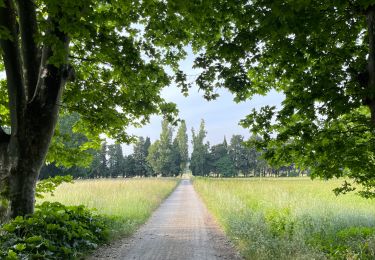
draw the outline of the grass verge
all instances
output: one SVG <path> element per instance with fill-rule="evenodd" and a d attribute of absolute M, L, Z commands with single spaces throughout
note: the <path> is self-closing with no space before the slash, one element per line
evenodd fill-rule
<path fill-rule="evenodd" d="M 180 179 L 170 178 L 151 178 L 149 179 L 107 179 L 85 180 L 78 180 L 73 184 L 63 184 L 57 188 L 53 196 L 45 196 L 44 200 L 40 200 L 36 203 L 40 203 L 44 201 L 59 202 L 65 205 L 84 205 L 90 209 L 94 209 L 98 214 L 107 216 L 110 220 L 110 237 L 115 238 L 119 236 L 126 236 L 131 234 L 142 224 L 149 218 L 152 213 L 160 204 L 174 189 L 178 183 Z"/>
<path fill-rule="evenodd" d="M 194 186 L 210 210 L 246 259 L 375 259 L 375 203 L 371 200 L 366 200 L 354 194 L 349 194 L 336 197 L 331 190 L 339 185 L 341 181 L 312 181 L 306 178 L 250 179 L 216 179 L 194 178 Z"/>

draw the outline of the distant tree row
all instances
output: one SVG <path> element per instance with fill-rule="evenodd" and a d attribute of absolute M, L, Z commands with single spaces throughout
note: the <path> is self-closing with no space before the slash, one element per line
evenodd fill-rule
<path fill-rule="evenodd" d="M 46 178 L 58 175 L 71 175 L 75 178 L 106 178 L 129 177 L 172 176 L 176 176 L 187 170 L 187 165 L 189 160 L 188 147 L 188 139 L 185 122 L 182 120 L 180 126 L 174 139 L 173 134 L 174 129 L 165 119 L 162 123 L 162 131 L 159 139 L 152 144 L 149 137 L 139 137 L 133 147 L 133 153 L 126 156 L 123 155 L 121 144 L 115 144 L 109 145 L 105 142 L 102 143 L 100 149 L 91 149 L 85 153 L 79 152 L 78 146 L 88 141 L 86 137 L 76 134 L 71 130 L 77 118 L 66 117 L 62 117 L 60 121 L 60 125 L 64 126 L 63 131 L 65 135 L 69 136 L 69 140 L 63 140 L 64 146 L 76 146 L 77 149 L 70 154 L 70 161 L 75 157 L 83 158 L 84 154 L 87 163 L 87 161 L 92 163 L 73 165 L 70 167 L 65 167 L 57 165 L 53 162 L 45 165 L 41 171 L 40 178 Z"/>
<path fill-rule="evenodd" d="M 240 135 L 233 135 L 230 140 L 230 143 L 228 144 L 225 137 L 222 143 L 211 146 L 208 142 L 205 142 L 206 133 L 204 120 L 202 119 L 198 133 L 192 128 L 192 141 L 193 149 L 191 157 L 190 166 L 193 175 L 198 176 L 231 177 L 244 176 L 242 177 L 259 176 L 296 176 L 306 174 L 308 172 L 295 168 L 293 164 L 288 166 L 274 167 L 268 164 L 266 160 L 263 159 L 261 151 L 260 153 L 251 142 L 261 137 L 253 136 L 246 142 L 244 141 L 244 137 Z"/>
<path fill-rule="evenodd" d="M 74 124 L 77 120 L 77 115 L 61 117 L 59 124 L 62 138 L 61 142 L 70 153 L 62 155 L 72 162 L 71 167 L 64 167 L 51 163 L 47 164 L 42 168 L 40 177 L 45 178 L 58 175 L 71 175 L 75 178 L 101 178 L 167 176 L 176 176 L 190 169 L 193 175 L 198 176 L 229 177 L 272 176 L 296 176 L 306 174 L 306 172 L 300 170 L 292 165 L 277 167 L 269 165 L 263 158 L 262 153 L 258 151 L 252 141 L 261 139 L 255 135 L 245 142 L 242 135 L 233 135 L 228 145 L 225 136 L 222 143 L 211 146 L 205 139 L 207 134 L 204 120 L 202 120 L 198 132 L 192 129 L 192 144 L 193 150 L 189 161 L 188 139 L 186 123 L 182 120 L 174 137 L 174 128 L 165 119 L 162 123 L 162 129 L 159 139 L 152 144 L 149 137 L 139 137 L 133 147 L 133 154 L 123 156 L 121 144 L 108 145 L 105 141 L 95 149 L 86 136 L 72 132 Z M 81 147 L 93 147 L 85 150 Z"/>

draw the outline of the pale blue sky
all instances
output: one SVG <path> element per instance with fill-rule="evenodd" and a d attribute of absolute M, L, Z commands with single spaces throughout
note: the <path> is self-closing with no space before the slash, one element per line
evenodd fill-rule
<path fill-rule="evenodd" d="M 162 96 L 168 101 L 176 103 L 180 112 L 180 118 L 186 120 L 190 144 L 191 140 L 191 128 L 198 129 L 200 124 L 201 119 L 204 119 L 206 124 L 207 138 L 211 145 L 222 142 L 224 136 L 226 136 L 228 143 L 232 134 L 240 134 L 246 137 L 250 136 L 248 129 L 245 129 L 238 125 L 239 121 L 249 114 L 253 108 L 259 108 L 266 105 L 274 105 L 279 106 L 282 100 L 283 96 L 276 92 L 272 91 L 266 96 L 255 96 L 252 100 L 236 104 L 233 100 L 233 95 L 224 89 L 219 90 L 220 96 L 217 100 L 208 102 L 202 97 L 202 93 L 198 92 L 197 88 L 191 89 L 188 97 L 184 97 L 177 88 L 169 87 L 162 92 Z M 129 133 L 145 137 L 150 136 L 152 143 L 159 138 L 161 127 L 161 117 L 153 116 L 150 123 L 142 128 L 137 129 L 133 128 L 129 129 Z M 124 151 L 126 155 L 132 153 L 132 146 L 124 146 Z"/>
<path fill-rule="evenodd" d="M 186 120 L 189 138 L 189 144 L 191 147 L 191 128 L 198 129 L 202 118 L 206 122 L 207 140 L 212 145 L 223 142 L 224 135 L 229 143 L 232 134 L 240 134 L 246 137 L 250 136 L 249 130 L 245 129 L 238 125 L 239 121 L 249 114 L 253 108 L 257 109 L 266 105 L 274 105 L 279 106 L 283 98 L 282 94 L 272 91 L 266 96 L 254 96 L 253 99 L 246 102 L 236 103 L 233 100 L 233 95 L 225 89 L 219 89 L 217 93 L 221 96 L 213 101 L 208 102 L 203 97 L 203 92 L 199 92 L 197 87 L 190 88 L 188 97 L 183 96 L 178 88 L 172 86 L 162 90 L 162 97 L 168 101 L 176 103 L 180 113 L 180 118 Z M 161 129 L 161 122 L 162 118 L 158 116 L 151 117 L 150 124 L 138 129 L 129 128 L 128 133 L 144 137 L 149 136 L 152 142 L 159 139 Z M 192 68 L 194 56 L 190 48 L 187 48 L 188 57 L 180 63 L 181 69 L 188 75 L 197 75 L 199 71 Z M 128 146 L 123 146 L 125 154 L 132 154 L 132 145 Z M 188 79 L 193 82 L 194 77 Z"/>

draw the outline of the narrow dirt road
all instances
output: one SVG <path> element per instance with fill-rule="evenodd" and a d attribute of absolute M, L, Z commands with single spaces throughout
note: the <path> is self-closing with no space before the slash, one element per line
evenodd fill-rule
<path fill-rule="evenodd" d="M 117 241 L 113 244 L 99 250 L 89 259 L 137 259 L 144 260 L 153 259 L 163 260 L 174 259 L 178 260 L 189 259 L 206 260 L 223 259 L 241 259 L 235 251 L 231 244 L 227 239 L 209 214 L 206 208 L 198 196 L 189 180 L 182 180 L 180 184 L 176 189 L 161 205 L 154 213 L 150 219 L 133 237 Z"/>

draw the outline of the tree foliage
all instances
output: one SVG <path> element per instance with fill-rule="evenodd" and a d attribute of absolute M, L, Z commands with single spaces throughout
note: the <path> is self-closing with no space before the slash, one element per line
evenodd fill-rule
<path fill-rule="evenodd" d="M 147 160 L 150 164 L 154 172 L 163 176 L 177 176 L 180 172 L 180 158 L 181 158 L 178 144 L 176 139 L 173 143 L 173 128 L 167 120 L 163 120 L 162 125 L 162 131 L 161 129 L 160 139 L 156 141 L 150 146 L 148 155 Z"/>
<path fill-rule="evenodd" d="M 185 120 L 182 120 L 179 127 L 177 131 L 177 134 L 175 139 L 177 143 L 178 147 L 178 151 L 180 158 L 180 167 L 182 171 L 186 170 L 188 161 L 189 161 L 188 140 L 187 129 Z"/>
<path fill-rule="evenodd" d="M 0 187 L 0 217 L 13 217 L 32 213 L 34 209 L 34 188 L 49 148 L 59 114 L 69 114 L 76 113 L 80 115 L 78 122 L 74 126 L 75 131 L 83 133 L 87 136 L 96 138 L 102 133 L 121 142 L 128 142 L 135 139 L 124 131 L 130 125 L 139 126 L 147 123 L 152 114 L 162 114 L 172 121 L 177 111 L 174 104 L 166 102 L 160 95 L 161 89 L 174 81 L 178 82 L 182 80 L 178 70 L 178 62 L 185 54 L 178 45 L 183 41 L 172 41 L 168 38 L 155 40 L 151 29 L 164 27 L 165 18 L 173 13 L 165 12 L 164 3 L 145 1 L 112 2 L 96 0 L 68 0 L 64 1 L 42 0 L 19 1 L 15 0 L 0 0 L 0 73 L 5 72 L 6 78 L 0 80 Z M 49 160 L 59 160 L 59 155 L 51 150 Z M 164 72 L 167 66 L 178 76 L 174 77 Z M 62 162 L 69 162 L 68 153 Z"/>
<path fill-rule="evenodd" d="M 133 154 L 132 156 L 134 160 L 134 171 L 135 175 L 139 176 L 143 176 L 145 177 L 153 175 L 153 171 L 149 163 L 148 163 L 146 159 L 148 155 L 148 150 L 151 144 L 149 139 L 147 136 L 146 141 L 143 137 L 139 137 L 138 142 L 135 143 L 134 148 Z"/>
<path fill-rule="evenodd" d="M 127 142 L 135 139 L 124 131 L 130 125 L 138 126 L 148 122 L 151 114 L 163 114 L 171 120 L 177 111 L 175 106 L 160 97 L 160 90 L 174 81 L 186 92 L 189 86 L 184 73 L 179 71 L 178 63 L 186 54 L 184 47 L 189 44 L 197 55 L 193 66 L 201 71 L 195 82 L 209 100 L 216 97 L 215 87 L 225 87 L 235 94 L 235 101 L 247 100 L 256 94 L 265 94 L 274 88 L 286 96 L 281 108 L 269 106 L 253 112 L 242 121 L 243 125 L 262 137 L 255 143 L 272 165 L 279 166 L 294 162 L 300 169 L 311 169 L 313 175 L 326 178 L 348 176 L 366 187 L 364 194 L 370 197 L 374 189 L 375 121 L 375 6 L 372 0 L 332 1 L 235 1 L 231 0 L 181 1 L 122 1 L 118 2 L 94 0 L 32 0 L 28 1 L 0 0 L 0 72 L 6 71 L 6 79 L 0 81 L 0 217 L 8 212 L 13 216 L 32 213 L 33 209 L 35 184 L 49 148 L 59 113 L 66 114 L 78 113 L 80 117 L 74 127 L 75 131 L 84 133 L 92 141 L 103 132 L 118 141 Z M 51 150 L 49 160 L 58 159 L 58 155 Z M 171 68 L 175 76 L 167 75 L 166 68 Z M 202 174 L 207 171 L 199 169 Z"/>
<path fill-rule="evenodd" d="M 207 143 L 203 143 L 205 142 L 205 138 L 207 133 L 205 129 L 205 123 L 203 119 L 201 121 L 199 130 L 197 134 L 195 132 L 193 128 L 192 131 L 192 140 L 193 148 L 191 156 L 190 168 L 192 172 L 193 175 L 200 176 L 208 176 L 210 172 L 209 161 L 209 144 Z"/>
<path fill-rule="evenodd" d="M 179 32 L 183 28 L 193 28 L 192 45 L 199 55 L 195 60 L 195 67 L 201 69 L 196 84 L 210 97 L 215 86 L 227 88 L 234 93 L 236 102 L 246 100 L 257 94 L 264 95 L 272 89 L 282 93 L 285 97 L 280 108 L 269 105 L 254 111 L 241 122 L 243 126 L 251 129 L 253 133 L 262 136 L 255 143 L 272 165 L 281 165 L 295 162 L 298 168 L 311 170 L 313 176 L 325 178 L 348 176 L 356 182 L 365 186 L 365 194 L 370 195 L 374 190 L 375 184 L 373 174 L 375 170 L 374 156 L 375 150 L 375 3 L 370 0 L 336 1 L 237 1 L 221 0 L 223 1 L 186 2 L 182 4 L 167 3 L 168 8 L 183 17 L 170 34 Z M 170 16 L 168 22 L 176 22 L 178 18 Z M 189 16 L 193 12 L 200 15 Z"/>
<path fill-rule="evenodd" d="M 108 169 L 110 177 L 114 178 L 122 175 L 123 168 L 124 163 L 124 159 L 121 145 L 118 143 L 111 145 L 108 148 L 108 157 L 109 155 L 108 162 Z"/>
<path fill-rule="evenodd" d="M 215 145 L 211 147 L 209 157 L 210 171 L 217 174 L 217 176 L 221 175 L 223 177 L 232 177 L 236 176 L 240 172 L 236 172 L 235 163 L 233 159 L 229 156 L 227 143 L 225 137 L 223 143 Z"/>

